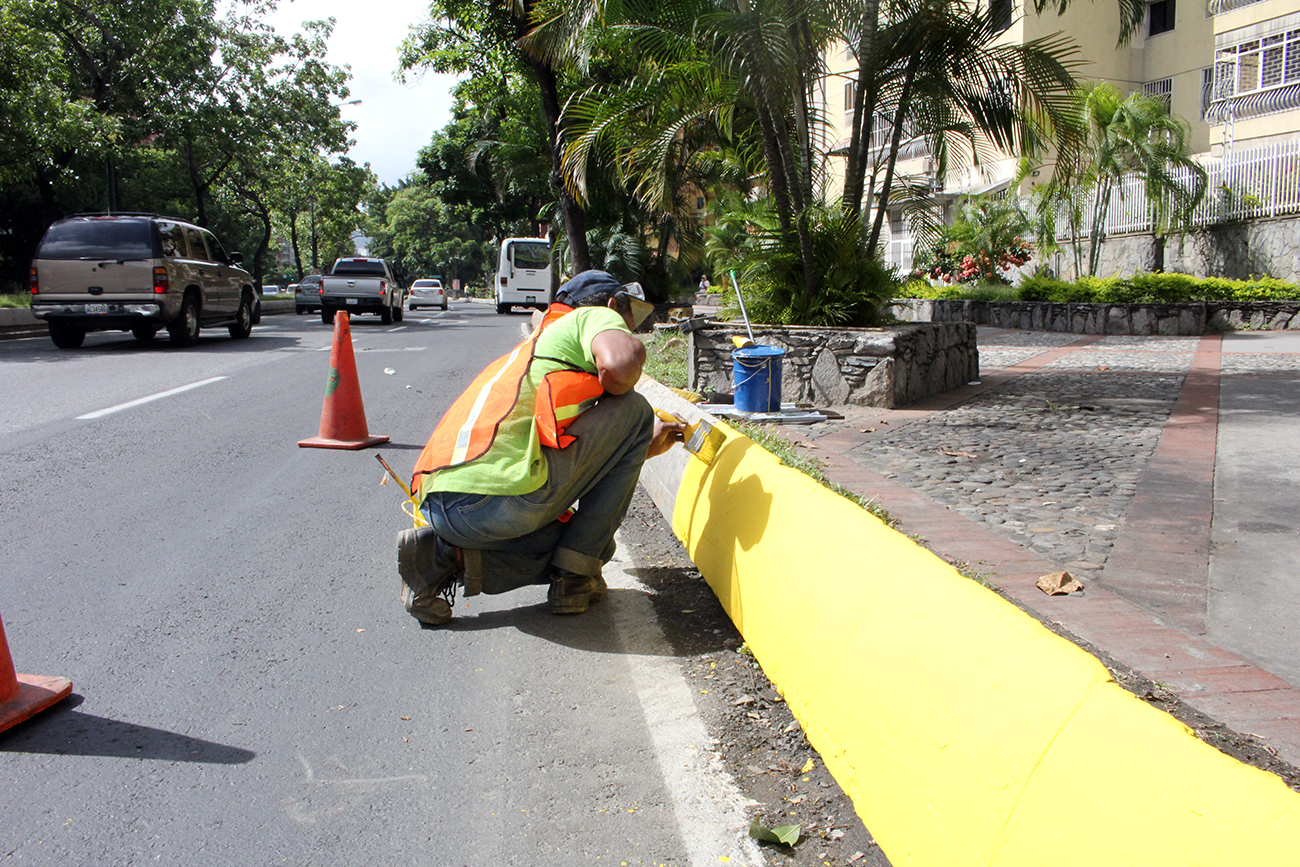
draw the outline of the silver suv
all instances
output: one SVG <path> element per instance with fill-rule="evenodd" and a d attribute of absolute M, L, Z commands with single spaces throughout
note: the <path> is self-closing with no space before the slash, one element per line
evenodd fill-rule
<path fill-rule="evenodd" d="M 31 313 L 47 321 L 54 345 L 67 349 L 80 347 L 87 331 L 128 330 L 140 341 L 150 341 L 161 328 L 166 328 L 174 344 L 185 346 L 196 344 L 201 326 L 227 326 L 232 338 L 246 339 L 260 316 L 260 299 L 238 253 L 228 254 L 210 231 L 178 219 L 147 214 L 99 214 L 70 217 L 51 224 L 44 237 L 31 267 Z"/>

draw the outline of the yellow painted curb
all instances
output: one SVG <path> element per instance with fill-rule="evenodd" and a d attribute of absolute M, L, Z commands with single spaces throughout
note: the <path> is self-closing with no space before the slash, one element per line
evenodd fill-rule
<path fill-rule="evenodd" d="M 1189 729 L 1117 686 L 1096 659 L 862 510 L 724 426 L 729 438 L 711 467 L 690 459 L 673 467 L 681 476 L 671 508 L 673 529 L 894 866 L 957 867 L 964 865 L 1078 865 L 1082 867 L 1300 864 L 1300 796 L 1272 775 L 1244 765 L 1200 742 Z"/>

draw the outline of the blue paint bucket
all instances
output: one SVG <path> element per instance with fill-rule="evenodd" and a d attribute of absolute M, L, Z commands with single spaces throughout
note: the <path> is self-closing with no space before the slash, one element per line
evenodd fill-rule
<path fill-rule="evenodd" d="M 734 406 L 741 411 L 762 413 L 779 412 L 781 407 L 781 367 L 785 349 L 773 346 L 760 345 L 734 349 L 733 355 Z"/>

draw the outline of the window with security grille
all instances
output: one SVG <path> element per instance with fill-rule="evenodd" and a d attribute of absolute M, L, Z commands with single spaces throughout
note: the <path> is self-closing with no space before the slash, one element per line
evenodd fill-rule
<path fill-rule="evenodd" d="M 1143 92 L 1161 101 L 1164 105 L 1167 112 L 1171 110 L 1172 100 L 1172 78 L 1167 78 L 1159 80 L 1145 83 L 1142 86 Z"/>
<path fill-rule="evenodd" d="M 853 112 L 856 93 L 856 81 L 850 81 L 845 83 L 844 88 L 844 109 L 846 113 Z"/>
<path fill-rule="evenodd" d="M 1220 99 L 1300 82 L 1300 28 L 1249 40 L 1217 51 L 1215 70 L 1215 97 Z"/>
<path fill-rule="evenodd" d="M 1173 30 L 1175 26 L 1175 0 L 1160 0 L 1159 2 L 1150 3 L 1147 9 L 1147 14 L 1149 25 L 1149 37 Z"/>

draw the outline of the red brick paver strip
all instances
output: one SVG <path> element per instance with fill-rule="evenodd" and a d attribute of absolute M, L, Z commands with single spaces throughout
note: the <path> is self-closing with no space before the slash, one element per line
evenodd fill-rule
<path fill-rule="evenodd" d="M 1219 396 L 1220 334 L 1204 335 L 1153 455 L 1148 461 L 1133 501 L 1125 516 L 1102 578 L 1108 586 L 1188 631 L 1203 635 L 1206 630 L 1206 602 Z"/>

